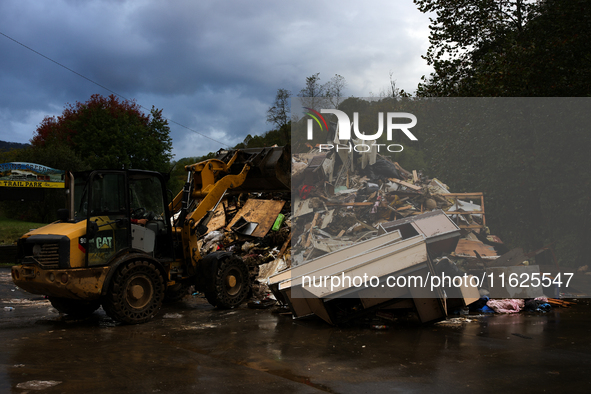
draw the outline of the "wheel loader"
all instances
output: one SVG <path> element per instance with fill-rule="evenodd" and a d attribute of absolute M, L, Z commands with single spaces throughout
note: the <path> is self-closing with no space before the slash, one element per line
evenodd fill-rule
<path fill-rule="evenodd" d="M 12 279 L 17 286 L 31 293 L 46 295 L 58 312 L 78 316 L 90 315 L 101 306 L 112 319 L 128 324 L 147 323 L 159 310 L 164 300 L 173 301 L 182 297 L 192 284 L 212 305 L 222 308 L 236 307 L 246 299 L 250 291 L 249 271 L 241 258 L 229 252 L 220 251 L 201 256 L 197 241 L 207 232 L 207 225 L 219 203 L 233 193 L 285 191 L 290 190 L 290 147 L 279 147 L 220 151 L 216 158 L 186 166 L 187 180 L 182 190 L 175 196 L 165 188 L 165 179 L 161 173 L 138 170 L 96 170 L 84 173 L 68 174 L 66 182 L 67 208 L 58 212 L 59 220 L 46 226 L 29 232 L 18 241 L 17 265 L 12 268 Z"/>

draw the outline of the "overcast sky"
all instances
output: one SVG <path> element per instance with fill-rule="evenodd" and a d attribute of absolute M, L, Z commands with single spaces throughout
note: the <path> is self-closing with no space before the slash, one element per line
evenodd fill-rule
<path fill-rule="evenodd" d="M 266 120 L 266 113 L 279 88 L 289 89 L 295 96 L 303 87 L 307 77 L 319 72 L 322 84 L 338 73 L 347 80 L 346 96 L 365 97 L 378 94 L 388 86 L 391 70 L 398 87 L 413 93 L 422 75 L 429 75 L 430 69 L 421 57 L 428 48 L 428 17 L 420 13 L 411 0 L 327 1 L 284 1 L 124 0 L 1 0 L 0 5 L 0 32 L 97 83 L 149 109 L 152 105 L 163 110 L 163 115 L 202 134 L 232 146 L 242 141 L 247 134 L 261 134 L 273 128 Z M 0 34 L 0 140 L 27 143 L 44 117 L 60 115 L 65 104 L 87 101 L 94 92 L 107 96 L 111 93 Z M 225 146 L 175 124 L 170 124 L 175 159 L 202 155 Z"/>

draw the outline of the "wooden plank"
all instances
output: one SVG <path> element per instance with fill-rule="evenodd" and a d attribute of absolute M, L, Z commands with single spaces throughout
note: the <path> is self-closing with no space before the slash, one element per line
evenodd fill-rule
<path fill-rule="evenodd" d="M 377 230 L 377 229 L 368 224 L 364 222 L 359 219 L 357 219 L 357 222 L 361 225 L 367 229 L 371 231 L 373 231 Z"/>
<path fill-rule="evenodd" d="M 388 178 L 389 180 L 393 182 L 401 185 L 413 190 L 417 191 L 421 191 L 423 189 L 420 187 L 416 186 L 404 181 L 400 180 L 396 178 Z"/>
<path fill-rule="evenodd" d="M 315 213 L 313 220 L 310 227 L 307 240 L 304 246 L 305 248 L 309 247 L 310 244 L 312 240 L 313 234 L 313 229 L 316 225 L 317 220 L 320 214 L 318 211 L 317 213 Z"/>
<path fill-rule="evenodd" d="M 485 197 L 481 196 L 481 202 L 482 218 L 483 226 L 486 226 L 486 221 L 484 211 L 484 198 Z"/>
<path fill-rule="evenodd" d="M 459 224 L 458 227 L 465 229 L 481 228 L 486 227 L 483 225 L 477 225 L 479 224 L 473 225 L 465 225 Z"/>
<path fill-rule="evenodd" d="M 460 289 L 463 301 L 465 307 L 479 300 L 480 298 L 480 294 L 478 288 L 470 286 L 472 275 L 468 275 L 468 278 L 459 289 Z"/>
<path fill-rule="evenodd" d="M 571 305 L 576 305 L 576 303 L 558 299 L 550 298 L 548 298 L 548 303 L 552 304 L 550 305 L 558 306 L 567 307 Z"/>
<path fill-rule="evenodd" d="M 395 168 L 405 176 L 409 176 L 411 173 L 408 171 L 402 168 L 398 163 L 399 162 L 394 162 L 394 164 Z M 380 155 L 383 159 L 384 157 Z"/>
<path fill-rule="evenodd" d="M 291 231 L 287 239 L 283 245 L 279 253 L 277 257 L 278 258 L 284 257 L 283 256 L 286 251 L 288 247 L 291 243 L 292 234 Z"/>

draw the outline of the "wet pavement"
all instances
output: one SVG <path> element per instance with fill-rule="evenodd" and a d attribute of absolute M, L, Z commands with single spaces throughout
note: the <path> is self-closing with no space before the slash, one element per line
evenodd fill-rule
<path fill-rule="evenodd" d="M 477 320 L 454 327 L 419 324 L 417 320 L 401 318 L 386 329 L 378 330 L 363 326 L 332 327 L 317 319 L 297 320 L 265 310 L 252 310 L 245 306 L 234 310 L 216 310 L 200 297 L 187 297 L 179 303 L 165 305 L 156 318 L 147 324 L 132 326 L 115 325 L 100 308 L 91 318 L 84 320 L 69 320 L 59 315 L 44 298 L 14 288 L 8 268 L 0 268 L 0 393 L 42 393 L 189 393 L 200 392 L 223 393 L 319 392 L 340 393 L 391 392 L 447 393 L 466 392 L 588 392 L 591 381 L 591 307 L 586 299 L 569 308 L 555 308 L 547 314 L 522 313 L 515 315 L 471 316 Z"/>

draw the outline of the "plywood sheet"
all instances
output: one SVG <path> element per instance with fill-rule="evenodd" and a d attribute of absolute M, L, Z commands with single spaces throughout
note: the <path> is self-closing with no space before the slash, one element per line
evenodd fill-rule
<path fill-rule="evenodd" d="M 222 202 L 221 204 L 219 204 L 215 211 L 213 216 L 210 220 L 207 226 L 209 232 L 217 230 L 225 226 L 226 224 L 226 219 L 225 210 Z"/>
<path fill-rule="evenodd" d="M 265 200 L 249 199 L 244 206 L 235 216 L 231 222 L 226 226 L 226 230 L 231 231 L 232 226 L 242 217 L 249 222 L 257 223 L 258 225 L 251 235 L 255 237 L 264 237 L 272 227 L 278 215 L 281 211 L 286 201 L 278 200 Z"/>

